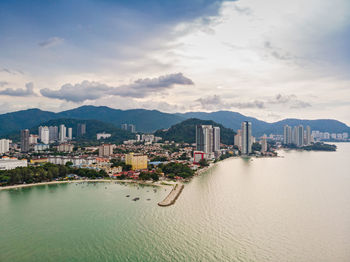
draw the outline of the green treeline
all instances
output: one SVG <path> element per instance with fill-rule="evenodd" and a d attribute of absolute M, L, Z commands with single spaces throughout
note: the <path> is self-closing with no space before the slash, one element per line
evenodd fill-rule
<path fill-rule="evenodd" d="M 171 162 L 173 163 L 163 164 L 159 164 L 158 167 L 159 168 L 164 172 L 165 176 L 172 179 L 176 176 L 178 176 L 184 178 L 188 178 L 193 176 L 194 175 L 194 171 L 189 167 L 186 165 L 179 163 L 175 163 Z"/>
<path fill-rule="evenodd" d="M 27 183 L 33 183 L 46 182 L 51 181 L 57 179 L 62 179 L 72 174 L 77 175 L 81 177 L 86 177 L 90 179 L 94 179 L 100 177 L 108 177 L 105 171 L 102 170 L 98 171 L 93 169 L 81 168 L 74 168 L 69 166 L 50 164 L 52 163 L 47 163 L 42 166 L 19 167 L 15 169 L 10 170 L 6 170 L 0 171 L 0 185 L 4 186 L 7 185 L 11 185 Z"/>

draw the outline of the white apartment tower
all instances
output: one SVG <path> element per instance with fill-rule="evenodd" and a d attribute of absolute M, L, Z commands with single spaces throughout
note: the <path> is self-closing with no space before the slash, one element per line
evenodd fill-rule
<path fill-rule="evenodd" d="M 68 139 L 71 140 L 72 140 L 72 128 L 68 128 Z"/>
<path fill-rule="evenodd" d="M 215 152 L 220 151 L 220 128 L 218 127 L 213 127 L 213 151 Z"/>
<path fill-rule="evenodd" d="M 284 138 L 284 144 L 292 144 L 292 127 L 287 125 L 285 125 L 284 128 L 284 135 L 283 140 Z"/>
<path fill-rule="evenodd" d="M 62 124 L 61 126 L 60 124 L 59 133 L 59 142 L 64 142 L 66 139 L 66 127 Z"/>
<path fill-rule="evenodd" d="M 220 150 L 220 128 L 218 127 L 214 127 L 214 128 L 210 125 L 197 125 L 196 128 L 196 150 L 199 151 L 209 154 Z"/>
<path fill-rule="evenodd" d="M 42 143 L 45 144 L 49 144 L 49 128 L 46 126 L 41 126 L 43 127 L 39 127 L 40 132 L 39 136 Z"/>

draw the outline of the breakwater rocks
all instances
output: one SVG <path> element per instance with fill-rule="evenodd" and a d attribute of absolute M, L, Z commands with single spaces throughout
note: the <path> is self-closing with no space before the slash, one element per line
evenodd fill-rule
<path fill-rule="evenodd" d="M 158 203 L 158 205 L 164 207 L 169 206 L 174 204 L 177 198 L 178 198 L 182 191 L 184 187 L 184 185 L 182 184 L 176 184 L 172 190 L 166 198 L 162 201 Z"/>

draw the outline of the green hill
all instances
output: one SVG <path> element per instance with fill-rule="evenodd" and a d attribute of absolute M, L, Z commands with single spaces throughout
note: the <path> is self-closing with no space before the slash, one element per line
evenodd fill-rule
<path fill-rule="evenodd" d="M 220 131 L 221 143 L 229 145 L 232 145 L 234 141 L 234 135 L 236 134 L 231 128 L 226 128 L 222 125 L 215 122 L 211 120 L 202 120 L 194 118 L 189 119 L 182 122 L 172 126 L 167 130 L 159 130 L 155 132 L 155 135 L 161 137 L 165 140 L 179 142 L 191 143 L 195 143 L 195 139 L 196 135 L 195 126 L 198 125 L 210 125 L 220 127 Z"/>

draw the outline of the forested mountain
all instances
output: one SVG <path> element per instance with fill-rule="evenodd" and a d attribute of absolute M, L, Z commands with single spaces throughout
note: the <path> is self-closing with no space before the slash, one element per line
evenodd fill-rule
<path fill-rule="evenodd" d="M 163 138 L 163 140 L 174 141 L 176 142 L 195 143 L 196 132 L 195 127 L 197 125 L 210 125 L 220 127 L 220 133 L 221 143 L 229 145 L 232 145 L 234 141 L 234 135 L 236 134 L 232 129 L 224 127 L 224 126 L 215 122 L 211 120 L 203 120 L 192 118 L 172 126 L 166 130 L 159 130 L 155 132 L 155 135 Z"/>
<path fill-rule="evenodd" d="M 200 112 L 191 112 L 180 114 L 181 113 L 173 114 L 165 113 L 155 110 L 136 109 L 130 110 L 123 110 L 115 109 L 103 106 L 98 107 L 92 106 L 83 106 L 74 109 L 56 113 L 35 109 L 31 109 L 10 113 L 0 115 L 0 137 L 13 133 L 25 128 L 32 128 L 48 120 L 61 119 L 92 120 L 97 120 L 114 125 L 114 127 L 120 128 L 120 125 L 124 123 L 136 125 L 136 130 L 142 132 L 153 132 L 160 129 L 165 129 L 190 118 L 195 118 L 205 120 L 211 120 L 228 128 L 235 130 L 239 129 L 242 121 L 248 121 L 252 122 L 253 135 L 260 136 L 266 133 L 283 134 L 283 125 L 287 124 L 292 126 L 301 124 L 305 126 L 309 125 L 312 130 L 318 130 L 323 132 L 338 133 L 346 132 L 350 133 L 350 127 L 340 121 L 328 119 L 312 120 L 290 119 L 286 119 L 272 123 L 265 122 L 252 117 L 245 116 L 237 112 L 225 111 L 219 111 L 210 113 Z"/>

